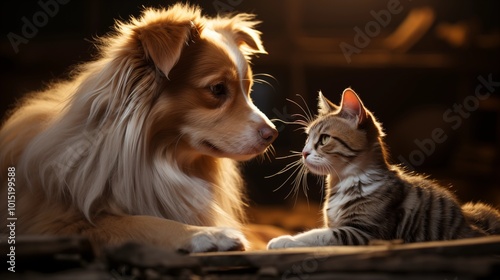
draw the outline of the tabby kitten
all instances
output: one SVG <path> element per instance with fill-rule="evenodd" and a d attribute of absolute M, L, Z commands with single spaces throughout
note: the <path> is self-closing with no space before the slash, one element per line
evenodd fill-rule
<path fill-rule="evenodd" d="M 318 175 L 327 175 L 326 198 L 323 211 L 325 224 L 323 228 L 315 229 L 293 236 L 283 236 L 272 239 L 268 245 L 269 249 L 295 247 L 339 245 L 366 245 L 372 240 L 387 240 L 400 239 L 406 242 L 432 241 L 484 236 L 492 234 L 500 234 L 500 212 L 483 204 L 467 204 L 462 207 L 452 193 L 435 182 L 422 176 L 406 173 L 396 166 L 389 164 L 387 152 L 384 145 L 382 128 L 371 112 L 366 109 L 354 91 L 348 87 L 343 94 L 340 108 L 328 100 L 319 92 L 319 116 L 306 127 L 308 138 L 302 153 L 302 161 L 309 171 Z"/>

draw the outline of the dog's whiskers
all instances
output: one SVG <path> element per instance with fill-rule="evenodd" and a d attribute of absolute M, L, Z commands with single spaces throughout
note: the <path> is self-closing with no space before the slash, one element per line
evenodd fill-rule
<path fill-rule="evenodd" d="M 270 86 L 276 93 L 276 90 L 272 83 L 264 79 L 257 77 L 265 77 L 270 78 L 276 82 L 277 83 L 278 83 L 277 79 L 273 76 L 269 74 L 263 73 L 256 73 L 258 74 L 254 74 L 252 78 L 255 83 L 264 84 Z M 243 79 L 248 81 L 250 79 Z"/>
<path fill-rule="evenodd" d="M 265 73 L 257 73 L 253 74 L 254 79 L 255 78 L 258 77 L 262 77 L 260 76 L 270 78 L 276 82 L 278 83 L 278 81 L 273 75 Z"/>
<path fill-rule="evenodd" d="M 256 79 L 252 80 L 256 83 L 263 84 L 270 86 L 274 91 L 276 91 L 273 85 L 269 82 L 265 80 L 261 79 Z"/>
<path fill-rule="evenodd" d="M 276 155 L 276 151 L 273 145 L 270 145 L 266 151 L 265 153 L 271 163 L 272 160 L 271 157 L 271 154 L 274 158 Z"/>
<path fill-rule="evenodd" d="M 260 159 L 261 158 L 264 160 L 268 159 L 270 163 L 271 162 L 272 162 L 271 154 L 273 156 L 275 156 L 275 149 L 273 145 L 270 145 L 263 154 L 260 155 Z"/>

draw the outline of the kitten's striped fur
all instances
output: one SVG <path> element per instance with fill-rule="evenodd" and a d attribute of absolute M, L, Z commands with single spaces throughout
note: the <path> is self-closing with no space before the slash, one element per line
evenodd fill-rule
<path fill-rule="evenodd" d="M 281 236 L 270 241 L 267 248 L 340 245 L 366 245 L 372 240 L 389 240 L 400 239 L 406 242 L 416 242 L 438 240 L 445 240 L 483 236 L 493 234 L 500 234 L 500 212 L 482 203 L 461 205 L 450 191 L 425 177 L 405 172 L 397 166 L 391 165 L 386 161 L 388 157 L 383 140 L 384 133 L 373 115 L 364 107 L 360 99 L 352 89 L 346 89 L 343 94 L 341 106 L 336 106 L 319 93 L 319 116 L 309 124 L 306 129 L 308 136 L 302 155 L 302 161 L 310 172 L 320 175 L 327 175 L 327 189 L 323 212 L 325 228 L 315 229 L 293 236 Z"/>

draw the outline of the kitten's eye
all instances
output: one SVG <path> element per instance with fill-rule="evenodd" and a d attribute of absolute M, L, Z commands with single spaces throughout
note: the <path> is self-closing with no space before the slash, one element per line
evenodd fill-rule
<path fill-rule="evenodd" d="M 218 97 L 222 97 L 226 95 L 227 95 L 227 89 L 224 83 L 221 82 L 210 86 L 209 85 L 209 90 L 211 91 L 214 96 Z"/>
<path fill-rule="evenodd" d="M 321 145 L 325 145 L 330 141 L 331 137 L 330 135 L 325 134 L 321 134 L 319 140 L 319 141 Z"/>

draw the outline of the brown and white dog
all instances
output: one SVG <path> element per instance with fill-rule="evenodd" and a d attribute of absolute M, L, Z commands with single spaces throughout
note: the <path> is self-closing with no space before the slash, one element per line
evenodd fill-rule
<path fill-rule="evenodd" d="M 229 17 L 208 18 L 201 16 L 199 8 L 178 4 L 166 9 L 146 9 L 141 16 L 126 23 L 118 23 L 113 34 L 101 40 L 97 60 L 78 66 L 70 80 L 55 83 L 45 90 L 29 95 L 7 118 L 0 131 L 0 162 L 2 181 L 2 201 L 7 201 L 7 193 L 16 199 L 17 234 L 84 235 L 98 245 L 115 245 L 128 241 L 140 242 L 187 252 L 242 250 L 249 245 L 240 229 L 243 218 L 242 181 L 235 161 L 248 160 L 264 152 L 278 135 L 274 125 L 253 104 L 249 96 L 252 85 L 252 74 L 249 62 L 252 55 L 265 52 L 252 15 L 240 14 Z M 7 189 L 6 171 L 15 169 L 15 188 Z M 2 219 L 6 221 L 7 203 L 0 203 Z"/>

